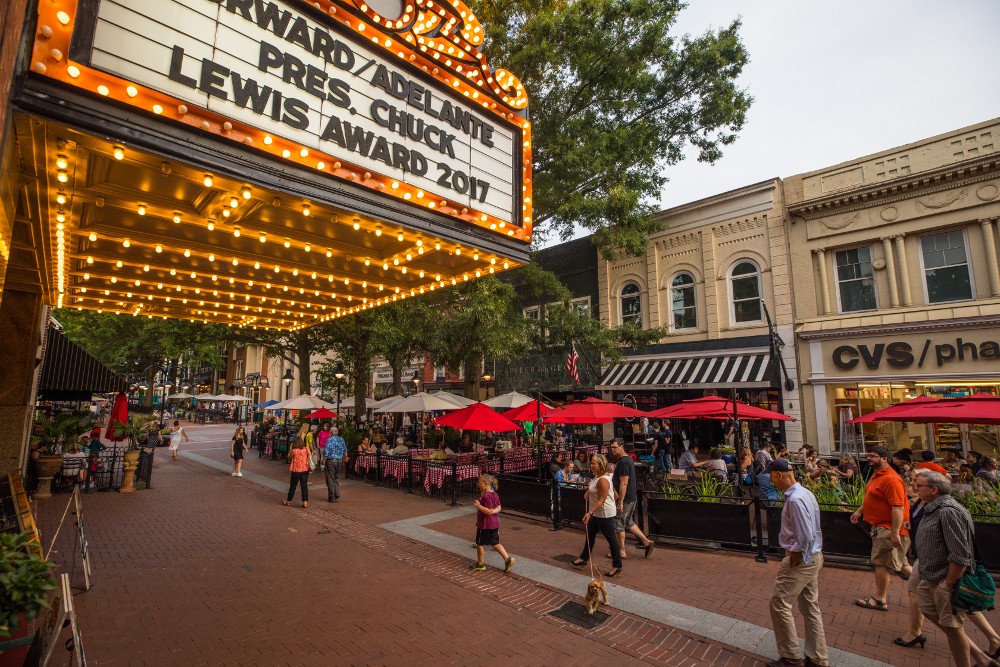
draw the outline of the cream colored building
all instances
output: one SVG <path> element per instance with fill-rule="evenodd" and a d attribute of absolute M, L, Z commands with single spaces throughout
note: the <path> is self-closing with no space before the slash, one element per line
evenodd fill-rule
<path fill-rule="evenodd" d="M 1000 120 L 994 120 L 819 170 L 787 178 L 784 183 L 794 300 L 795 334 L 799 363 L 806 442 L 818 444 L 821 452 L 837 451 L 842 436 L 848 446 L 863 435 L 841 425 L 848 412 L 855 416 L 916 395 L 945 396 L 980 391 L 1000 393 L 1000 283 L 997 218 L 1000 214 L 1000 179 L 997 144 L 1000 139 Z M 962 442 L 984 452 L 997 446 L 996 427 L 973 427 L 967 432 L 954 425 L 927 426 L 888 424 L 866 426 L 863 434 L 866 445 L 883 444 L 892 448 L 954 445 Z"/>
<path fill-rule="evenodd" d="M 768 180 L 658 213 L 665 230 L 650 237 L 646 253 L 638 257 L 621 254 L 613 261 L 597 261 L 601 319 L 614 327 L 630 320 L 645 328 L 664 327 L 669 331 L 657 346 L 639 351 L 627 351 L 625 361 L 607 366 L 597 387 L 605 398 L 636 405 L 643 410 L 652 410 L 684 400 L 713 394 L 729 395 L 733 388 L 741 400 L 799 417 L 799 393 L 794 381 L 797 373 L 794 351 L 789 266 L 780 180 Z M 786 423 L 781 437 L 795 450 L 802 441 L 800 421 Z M 752 424 L 751 437 L 761 443 L 772 437 L 771 427 L 779 424 Z M 700 445 L 719 443 L 716 433 L 703 432 Z M 769 331 L 765 309 L 776 326 Z"/>

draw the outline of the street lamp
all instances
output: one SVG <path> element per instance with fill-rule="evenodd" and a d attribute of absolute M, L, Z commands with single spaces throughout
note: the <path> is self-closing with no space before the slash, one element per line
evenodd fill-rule
<path fill-rule="evenodd" d="M 482 382 L 483 380 L 485 391 L 485 398 L 489 400 L 489 384 L 492 379 L 493 381 L 493 376 L 485 371 L 481 378 Z"/>
<path fill-rule="evenodd" d="M 165 405 L 167 391 L 172 386 L 171 382 L 167 378 L 165 374 L 162 382 L 157 387 L 158 389 L 162 389 L 161 401 L 160 420 L 162 427 L 165 427 L 164 421 Z"/>
<path fill-rule="evenodd" d="M 288 367 L 282 377 L 285 388 L 285 400 L 289 400 L 290 385 L 294 377 L 292 369 Z M 287 437 L 288 431 L 288 424 L 289 410 L 285 407 L 285 432 Z"/>
<path fill-rule="evenodd" d="M 342 381 L 346 374 L 344 370 L 342 362 L 338 361 L 336 368 L 334 372 L 334 376 L 337 382 L 337 391 L 336 408 L 337 418 L 340 419 L 341 386 Z"/>

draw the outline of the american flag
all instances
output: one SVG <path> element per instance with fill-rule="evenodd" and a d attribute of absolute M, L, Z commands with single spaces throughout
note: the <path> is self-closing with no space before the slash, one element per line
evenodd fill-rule
<path fill-rule="evenodd" d="M 566 370 L 576 383 L 580 383 L 578 367 L 579 356 L 574 345 L 571 341 L 568 346 L 566 365 Z"/>

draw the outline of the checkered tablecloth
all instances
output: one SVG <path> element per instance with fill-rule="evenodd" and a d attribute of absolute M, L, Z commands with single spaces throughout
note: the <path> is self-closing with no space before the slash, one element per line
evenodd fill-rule
<path fill-rule="evenodd" d="M 371 454 L 362 454 L 357 457 L 355 464 L 355 472 L 368 471 L 373 468 L 376 468 L 378 463 L 378 456 Z"/>
<path fill-rule="evenodd" d="M 391 457 L 386 458 L 383 473 L 383 477 L 392 477 L 398 480 L 403 480 L 406 478 L 408 469 L 408 460 L 405 456 L 401 458 Z M 417 467 L 414 464 L 414 469 Z"/>
<path fill-rule="evenodd" d="M 432 488 L 441 488 L 445 482 L 452 477 L 452 468 L 441 466 L 428 466 L 424 482 L 424 488 L 429 495 L 432 491 Z M 477 466 L 458 466 L 456 470 L 457 478 L 459 482 L 471 479 L 478 478 L 480 474 L 480 468 Z"/>
<path fill-rule="evenodd" d="M 505 456 L 502 467 L 504 474 L 523 472 L 536 469 L 538 464 L 537 456 L 532 455 L 526 456 Z"/>

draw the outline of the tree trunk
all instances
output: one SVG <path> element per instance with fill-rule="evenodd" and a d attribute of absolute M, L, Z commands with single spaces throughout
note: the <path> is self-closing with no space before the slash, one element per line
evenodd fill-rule
<path fill-rule="evenodd" d="M 354 317 L 355 328 L 356 354 L 353 363 L 355 414 L 359 416 L 366 415 L 367 405 L 366 401 L 368 390 L 368 372 L 370 357 L 368 350 L 369 335 L 368 328 L 368 318 L 366 313 L 357 313 Z"/>
<path fill-rule="evenodd" d="M 480 400 L 480 388 L 481 372 L 483 360 L 481 355 L 473 353 L 467 358 L 464 365 L 464 397 L 478 401 Z"/>
<path fill-rule="evenodd" d="M 296 366 L 299 376 L 299 394 L 311 395 L 311 351 L 307 332 L 305 329 L 296 332 Z"/>

